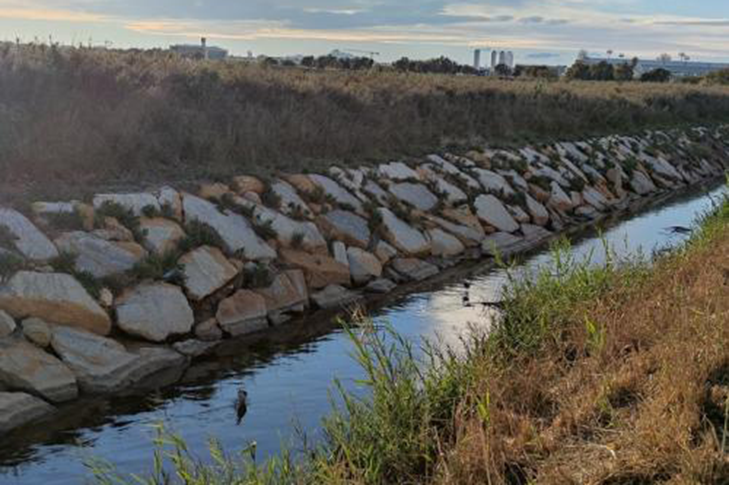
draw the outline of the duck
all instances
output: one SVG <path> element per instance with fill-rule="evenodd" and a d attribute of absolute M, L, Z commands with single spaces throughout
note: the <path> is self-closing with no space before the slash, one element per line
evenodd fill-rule
<path fill-rule="evenodd" d="M 247 412 L 248 399 L 248 395 L 246 391 L 242 389 L 240 389 L 235 403 L 235 407 L 237 416 L 237 425 L 240 425 Z"/>

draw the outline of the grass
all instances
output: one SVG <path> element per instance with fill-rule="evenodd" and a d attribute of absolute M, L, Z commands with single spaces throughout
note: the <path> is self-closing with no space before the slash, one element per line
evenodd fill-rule
<path fill-rule="evenodd" d="M 203 179 L 218 180 L 243 173 L 265 176 L 279 171 L 322 171 L 333 164 L 350 165 L 421 155 L 443 149 L 464 150 L 487 143 L 504 145 L 617 133 L 633 133 L 652 128 L 728 121 L 729 89 L 725 86 L 695 86 L 674 84 L 508 81 L 479 77 L 369 71 L 353 72 L 271 68 L 232 62 L 192 62 L 162 52 L 122 51 L 28 45 L 0 44 L 0 192 L 6 200 L 16 198 L 29 190 L 51 197 L 73 187 L 76 194 L 102 184 L 172 183 Z"/>

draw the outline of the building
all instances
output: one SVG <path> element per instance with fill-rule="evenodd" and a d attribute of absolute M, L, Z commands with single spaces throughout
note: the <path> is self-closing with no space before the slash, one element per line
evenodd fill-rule
<path fill-rule="evenodd" d="M 476 71 L 479 71 L 481 68 L 481 50 L 479 49 L 475 49 L 474 52 L 474 64 L 473 66 Z"/>
<path fill-rule="evenodd" d="M 491 70 L 495 69 L 499 65 L 505 65 L 512 69 L 514 68 L 514 55 L 512 51 L 492 51 L 491 62 Z"/>
<path fill-rule="evenodd" d="M 720 70 L 729 69 L 729 63 L 717 63 L 669 60 L 658 59 L 654 60 L 638 59 L 635 69 L 635 75 L 638 76 L 656 69 L 664 69 L 670 72 L 672 76 L 680 78 L 685 77 L 700 77 Z M 586 56 L 582 56 L 578 59 L 586 64 L 591 65 L 597 64 L 601 62 L 606 62 L 612 65 L 620 65 L 626 63 L 630 63 L 632 59 L 624 58 L 611 59 Z"/>
<path fill-rule="evenodd" d="M 228 51 L 219 47 L 213 46 L 208 46 L 206 38 L 202 38 L 199 45 L 189 44 L 171 45 L 169 50 L 184 57 L 199 59 L 222 60 L 228 58 Z"/>

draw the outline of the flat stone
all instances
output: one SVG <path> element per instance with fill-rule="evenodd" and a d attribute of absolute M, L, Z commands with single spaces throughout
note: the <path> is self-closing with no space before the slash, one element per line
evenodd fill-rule
<path fill-rule="evenodd" d="M 386 242 L 382 241 L 379 241 L 376 246 L 375 250 L 375 254 L 383 265 L 388 263 L 392 259 L 398 256 L 398 252 L 396 248 L 395 248 Z"/>
<path fill-rule="evenodd" d="M 469 226 L 458 224 L 452 222 L 438 217 L 430 216 L 428 219 L 436 224 L 446 232 L 458 238 L 463 245 L 470 247 L 474 247 L 479 245 L 486 235 L 484 229 L 480 224 L 475 228 Z M 433 249 L 433 254 L 435 254 L 437 250 Z"/>
<path fill-rule="evenodd" d="M 652 171 L 662 177 L 673 180 L 683 181 L 683 177 L 674 166 L 669 163 L 668 161 L 661 157 L 656 158 L 645 153 L 641 153 L 640 158 Z"/>
<path fill-rule="evenodd" d="M 4 311 L 0 310 L 0 339 L 10 336 L 14 332 L 17 327 L 15 322 L 13 318 Z"/>
<path fill-rule="evenodd" d="M 529 224 L 522 224 L 521 231 L 527 241 L 532 244 L 538 244 L 550 239 L 554 234 L 540 226 Z"/>
<path fill-rule="evenodd" d="M 525 194 L 527 210 L 531 216 L 531 220 L 537 225 L 542 226 L 546 226 L 549 222 L 549 213 L 545 207 L 540 203 L 529 195 L 530 194 Z"/>
<path fill-rule="evenodd" d="M 329 239 L 334 239 L 339 240 L 350 246 L 356 246 L 364 249 L 368 247 L 371 237 L 371 233 L 367 221 L 363 218 L 349 211 L 339 210 L 334 210 L 318 218 L 317 222 Z"/>
<path fill-rule="evenodd" d="M 93 235 L 108 241 L 127 242 L 134 242 L 134 237 L 133 233 L 119 222 L 116 218 L 110 217 L 105 217 L 103 221 L 103 229 L 97 229 L 92 232 Z"/>
<path fill-rule="evenodd" d="M 652 180 L 645 174 L 639 170 L 635 170 L 632 177 L 630 181 L 630 185 L 634 192 L 635 192 L 639 195 L 647 195 L 654 192 L 658 190 Z"/>
<path fill-rule="evenodd" d="M 185 279 L 184 286 L 189 297 L 195 301 L 200 301 L 219 290 L 239 274 L 237 268 L 231 264 L 218 248 L 204 246 L 184 255 L 179 262 L 182 266 Z"/>
<path fill-rule="evenodd" d="M 419 174 L 414 170 L 402 162 L 392 162 L 392 163 L 380 165 L 377 170 L 378 174 L 382 177 L 398 181 L 413 179 L 420 179 Z"/>
<path fill-rule="evenodd" d="M 340 204 L 351 206 L 356 212 L 362 212 L 363 209 L 362 202 L 333 180 L 325 176 L 314 174 L 309 176 L 310 180 L 317 186 L 323 189 L 326 194 L 332 197 Z"/>
<path fill-rule="evenodd" d="M 508 212 L 500 200 L 494 196 L 490 195 L 480 195 L 476 200 L 474 204 L 478 216 L 481 220 L 503 232 L 514 232 L 519 229 L 519 225 Z"/>
<path fill-rule="evenodd" d="M 51 414 L 55 411 L 55 408 L 41 399 L 24 393 L 16 393 L 0 392 L 0 436 L 14 429 L 42 418 Z"/>
<path fill-rule="evenodd" d="M 71 370 L 55 357 L 27 342 L 18 341 L 16 342 L 0 342 L 0 383 L 7 389 L 27 392 L 41 397 L 51 402 L 62 402 L 71 400 L 77 397 L 78 393 L 76 380 Z"/>
<path fill-rule="evenodd" d="M 287 314 L 293 312 L 303 312 L 308 305 L 309 297 L 305 279 L 303 271 L 298 270 L 292 270 L 276 275 L 271 286 L 267 288 L 254 291 L 264 297 L 269 314 L 268 315 L 269 320 L 272 324 L 277 325 L 285 322 L 288 318 Z"/>
<path fill-rule="evenodd" d="M 396 198 L 418 209 L 426 212 L 432 210 L 438 203 L 438 198 L 434 195 L 422 184 L 405 182 L 407 183 L 391 184 L 389 190 Z"/>
<path fill-rule="evenodd" d="M 216 342 L 208 342 L 192 339 L 181 341 L 182 342 L 177 342 L 172 346 L 175 351 L 189 358 L 197 358 L 205 355 L 213 351 L 217 347 L 218 343 Z"/>
<path fill-rule="evenodd" d="M 352 304 L 361 299 L 360 295 L 341 286 L 337 285 L 330 285 L 324 289 L 311 295 L 312 300 L 318 308 L 326 310 L 331 309 L 338 309 Z"/>
<path fill-rule="evenodd" d="M 235 191 L 241 195 L 250 192 L 260 195 L 264 193 L 266 189 L 265 184 L 258 178 L 251 176 L 237 176 L 232 179 L 232 185 Z"/>
<path fill-rule="evenodd" d="M 286 181 L 293 186 L 301 193 L 307 194 L 311 194 L 316 191 L 316 186 L 309 177 L 308 175 L 304 174 L 292 174 L 283 176 Z"/>
<path fill-rule="evenodd" d="M 266 301 L 264 297 L 252 291 L 246 290 L 240 290 L 232 296 L 222 301 L 218 307 L 216 317 L 222 330 L 235 337 L 266 329 L 268 326 Z"/>
<path fill-rule="evenodd" d="M 468 198 L 467 194 L 463 190 L 440 177 L 436 177 L 432 179 L 437 190 L 441 193 L 445 195 L 447 204 L 454 206 L 467 202 Z"/>
<path fill-rule="evenodd" d="M 327 253 L 327 243 L 315 223 L 309 221 L 305 222 L 296 221 L 278 212 L 263 206 L 258 205 L 253 207 L 254 211 L 254 216 L 260 223 L 269 223 L 276 234 L 276 239 L 285 247 L 290 247 L 294 244 L 294 240 L 298 240 L 301 249 L 318 253 Z"/>
<path fill-rule="evenodd" d="M 11 278 L 0 290 L 0 309 L 4 310 L 16 319 L 35 317 L 61 325 L 84 329 L 102 335 L 107 335 L 111 329 L 111 322 L 109 316 L 73 277 L 66 274 L 40 273 L 21 271 Z"/>
<path fill-rule="evenodd" d="M 501 232 L 489 236 L 482 242 L 482 248 L 484 252 L 493 256 L 498 255 L 505 258 L 522 251 L 525 247 L 523 238 L 515 236 L 509 233 Z"/>
<path fill-rule="evenodd" d="M 33 213 L 38 216 L 67 215 L 74 214 L 76 210 L 76 202 L 34 202 L 31 206 Z"/>
<path fill-rule="evenodd" d="M 281 257 L 280 259 L 282 263 L 303 271 L 305 275 L 307 284 L 309 288 L 320 289 L 330 285 L 349 285 L 351 277 L 349 267 L 340 263 L 328 256 L 307 253 L 300 251 L 286 249 L 281 251 Z"/>
<path fill-rule="evenodd" d="M 125 244 L 110 242 L 92 234 L 77 231 L 64 234 L 56 239 L 56 244 L 62 251 L 76 255 L 75 267 L 79 271 L 87 272 L 97 278 L 103 278 L 123 273 L 130 270 L 146 256 L 146 252 L 138 245 L 129 243 Z"/>
<path fill-rule="evenodd" d="M 20 253 L 27 258 L 34 261 L 46 261 L 57 257 L 59 254 L 57 249 L 51 241 L 29 220 L 19 212 L 12 209 L 0 208 L 0 228 L 4 228 L 15 238 L 13 244 Z"/>
<path fill-rule="evenodd" d="M 582 193 L 583 198 L 586 203 L 592 206 L 599 211 L 605 211 L 610 204 L 608 200 L 597 190 L 594 187 L 586 186 Z"/>
<path fill-rule="evenodd" d="M 146 234 L 144 245 L 150 252 L 156 253 L 161 255 L 176 250 L 180 241 L 185 237 L 185 233 L 178 223 L 162 218 L 157 218 L 151 219 L 143 218 L 140 223 L 140 227 Z"/>
<path fill-rule="evenodd" d="M 431 241 L 433 256 L 448 258 L 457 256 L 461 254 L 465 251 L 465 247 L 458 238 L 440 229 L 430 229 L 427 233 Z"/>
<path fill-rule="evenodd" d="M 198 191 L 198 194 L 201 198 L 210 200 L 217 199 L 222 199 L 226 194 L 230 194 L 231 190 L 229 186 L 225 184 L 221 183 L 212 183 L 210 184 L 205 184 L 201 185 Z"/>
<path fill-rule="evenodd" d="M 515 194 L 515 191 L 504 177 L 492 171 L 483 169 L 474 169 L 482 186 L 488 191 L 507 196 Z"/>
<path fill-rule="evenodd" d="M 431 264 L 416 258 L 397 258 L 392 261 L 392 268 L 397 272 L 412 281 L 422 281 L 437 275 L 440 271 L 437 266 Z"/>
<path fill-rule="evenodd" d="M 389 209 L 381 208 L 378 211 L 382 218 L 382 223 L 385 235 L 385 239 L 397 249 L 408 255 L 415 256 L 426 255 L 430 254 L 431 244 L 420 231 L 412 227 L 398 218 Z"/>
<path fill-rule="evenodd" d="M 551 192 L 549 201 L 548 205 L 556 210 L 565 212 L 574 209 L 574 203 L 569 195 L 568 196 L 561 186 L 556 182 L 551 182 Z"/>
<path fill-rule="evenodd" d="M 171 210 L 171 214 L 174 219 L 179 222 L 183 222 L 183 215 L 182 198 L 179 192 L 173 188 L 165 186 L 161 188 L 156 195 L 157 197 L 160 208 L 167 207 Z"/>
<path fill-rule="evenodd" d="M 51 329 L 48 323 L 38 318 L 30 318 L 21 322 L 22 329 L 24 337 L 29 341 L 39 347 L 45 349 L 51 344 L 52 334 Z"/>
<path fill-rule="evenodd" d="M 506 205 L 507 210 L 518 223 L 527 223 L 531 222 L 531 218 L 529 214 L 525 211 L 520 206 L 516 205 Z"/>
<path fill-rule="evenodd" d="M 276 251 L 267 244 L 256 234 L 251 225 L 243 216 L 227 211 L 223 213 L 219 211 L 215 205 L 201 198 L 186 194 L 182 197 L 186 222 L 196 221 L 212 227 L 221 237 L 230 253 L 234 253 L 243 250 L 246 258 L 256 261 L 261 260 L 272 260 L 276 258 Z"/>
<path fill-rule="evenodd" d="M 130 290 L 118 300 L 116 310 L 119 327 L 127 333 L 154 342 L 162 342 L 171 336 L 187 334 L 191 331 L 194 323 L 194 317 L 193 312 L 182 290 L 178 287 L 162 283 L 147 283 Z"/>
<path fill-rule="evenodd" d="M 336 261 L 344 265 L 349 266 L 349 262 L 348 258 L 346 245 L 340 241 L 334 241 L 332 244 L 332 255 Z"/>
<path fill-rule="evenodd" d="M 93 205 L 96 210 L 100 209 L 107 203 L 118 205 L 138 216 L 142 216 L 146 207 L 151 207 L 159 211 L 161 207 L 158 197 L 151 193 L 131 193 L 129 194 L 97 194 L 93 199 Z"/>
<path fill-rule="evenodd" d="M 390 280 L 385 278 L 381 278 L 370 282 L 365 288 L 365 292 L 369 293 L 378 294 L 387 294 L 396 289 L 397 288 L 397 284 Z"/>
<path fill-rule="evenodd" d="M 363 189 L 366 193 L 371 195 L 380 205 L 387 207 L 389 206 L 389 194 L 381 186 L 376 183 L 372 181 L 367 181 L 365 184 Z"/>
<path fill-rule="evenodd" d="M 223 337 L 223 332 L 219 326 L 218 321 L 214 317 L 198 324 L 194 328 L 194 335 L 200 340 L 208 342 L 215 342 L 221 340 Z"/>
<path fill-rule="evenodd" d="M 285 214 L 290 215 L 298 213 L 310 218 L 313 214 L 311 210 L 303 199 L 299 196 L 294 187 L 283 181 L 279 181 L 271 185 L 271 190 L 280 197 L 281 203 L 279 210 Z"/>
<path fill-rule="evenodd" d="M 356 284 L 363 284 L 373 279 L 381 277 L 383 268 L 382 264 L 378 258 L 373 254 L 356 247 L 349 247 L 347 253 L 350 271 L 352 278 Z"/>

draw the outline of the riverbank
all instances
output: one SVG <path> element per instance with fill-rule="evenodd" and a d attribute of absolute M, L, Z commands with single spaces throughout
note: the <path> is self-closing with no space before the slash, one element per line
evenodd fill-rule
<path fill-rule="evenodd" d="M 353 303 L 431 278 L 460 262 L 523 252 L 566 231 L 719 176 L 726 167 L 726 136 L 724 128 L 650 133 L 642 137 L 613 137 L 513 150 L 474 150 L 470 159 L 442 153 L 413 164 L 389 163 L 370 169 L 332 168 L 328 174 L 284 174 L 269 183 L 251 176 L 237 176 L 231 182 L 200 186 L 197 196 L 168 187 L 134 194 L 97 194 L 89 201 L 33 203 L 23 212 L 3 208 L 0 223 L 4 228 L 0 306 L 6 313 L 2 341 L 5 359 L 0 359 L 0 381 L 4 387 L 2 420 L 5 430 L 53 416 L 54 406 L 81 395 L 117 393 L 165 370 L 181 371 L 191 359 L 206 355 L 224 341 L 258 335 L 316 308 L 335 311 Z"/>

